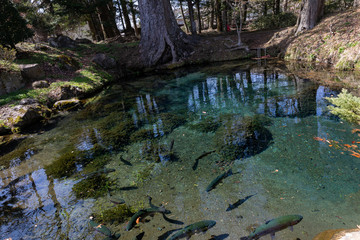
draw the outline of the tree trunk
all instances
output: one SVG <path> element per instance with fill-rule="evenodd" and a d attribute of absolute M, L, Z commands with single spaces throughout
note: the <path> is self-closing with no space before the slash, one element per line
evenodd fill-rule
<path fill-rule="evenodd" d="M 274 14 L 276 15 L 280 14 L 280 0 L 275 0 L 275 5 Z"/>
<path fill-rule="evenodd" d="M 89 14 L 88 21 L 89 26 L 93 40 L 98 41 L 104 40 L 104 35 L 101 26 L 100 22 L 97 15 L 93 14 Z"/>
<path fill-rule="evenodd" d="M 111 38 L 120 35 L 120 33 L 116 26 L 114 10 L 112 5 L 112 1 L 110 1 L 106 4 L 104 4 L 97 7 L 98 15 L 104 35 L 105 38 Z"/>
<path fill-rule="evenodd" d="M 196 35 L 197 34 L 196 31 L 196 25 L 194 16 L 193 5 L 192 0 L 187 0 L 188 6 L 189 15 L 190 21 L 190 27 L 191 33 L 192 35 Z"/>
<path fill-rule="evenodd" d="M 192 51 L 192 47 L 190 44 L 189 36 L 180 29 L 178 25 L 171 7 L 170 0 L 139 0 L 140 17 L 142 29 L 140 45 L 141 52 L 145 65 L 150 66 L 165 63 L 171 61 L 176 62 L 190 55 Z"/>
<path fill-rule="evenodd" d="M 201 18 L 200 4 L 200 0 L 197 0 L 195 1 L 197 10 L 198 18 L 198 31 L 200 35 L 202 29 Z"/>
<path fill-rule="evenodd" d="M 133 0 L 130 0 L 129 5 L 132 16 L 133 23 L 135 31 L 135 35 L 138 36 L 140 35 L 139 28 L 138 30 L 136 19 L 136 14 L 134 6 L 134 4 Z"/>
<path fill-rule="evenodd" d="M 245 1 L 244 6 L 244 11 L 243 18 L 242 22 L 243 20 L 243 24 L 246 24 L 247 15 L 248 3 L 249 5 L 248 1 Z"/>
<path fill-rule="evenodd" d="M 288 10 L 288 0 L 285 0 L 283 10 L 285 12 L 289 11 Z"/>
<path fill-rule="evenodd" d="M 217 30 L 218 32 L 222 32 L 223 30 L 222 25 L 223 25 L 222 21 L 221 6 L 221 2 L 220 0 L 216 0 L 216 14 L 217 26 Z"/>
<path fill-rule="evenodd" d="M 125 21 L 126 28 L 125 29 L 125 35 L 133 35 L 135 34 L 134 30 L 131 26 L 131 24 L 128 11 L 127 8 L 126 0 L 120 0 L 121 7 L 123 12 L 123 16 Z"/>
<path fill-rule="evenodd" d="M 186 30 L 187 33 L 191 32 L 189 30 L 189 29 L 188 25 L 187 25 L 184 13 L 182 4 L 182 0 L 179 0 L 180 7 L 183 20 Z"/>
<path fill-rule="evenodd" d="M 214 0 L 211 0 L 211 9 L 210 20 L 209 29 L 211 26 L 211 29 L 215 29 L 214 21 L 215 11 L 215 7 Z"/>
<path fill-rule="evenodd" d="M 125 30 L 125 26 L 123 17 L 121 5 L 119 0 L 116 1 L 116 2 L 118 6 L 119 12 L 119 16 L 122 26 L 123 30 Z"/>
<path fill-rule="evenodd" d="M 298 20 L 296 34 L 304 30 L 307 30 L 312 29 L 322 16 L 323 15 L 324 7 L 325 0 L 304 0 Z"/>

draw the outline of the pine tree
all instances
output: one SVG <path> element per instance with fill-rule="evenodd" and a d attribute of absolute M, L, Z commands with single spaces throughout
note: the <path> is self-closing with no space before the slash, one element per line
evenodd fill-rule
<path fill-rule="evenodd" d="M 0 44 L 4 46 L 9 46 L 7 47 L 15 48 L 15 44 L 24 40 L 32 36 L 33 32 L 26 25 L 26 21 L 22 18 L 17 10 L 12 3 L 8 0 L 0 0 Z"/>

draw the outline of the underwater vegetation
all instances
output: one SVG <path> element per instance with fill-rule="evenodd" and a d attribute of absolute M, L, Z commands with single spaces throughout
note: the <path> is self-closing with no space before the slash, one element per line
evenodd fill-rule
<path fill-rule="evenodd" d="M 136 182 L 141 183 L 151 178 L 151 173 L 155 166 L 154 164 L 151 164 L 149 165 L 142 170 L 135 173 L 136 181 Z"/>
<path fill-rule="evenodd" d="M 170 147 L 155 140 L 149 140 L 144 143 L 141 148 L 142 158 L 149 161 L 156 162 L 171 161 L 176 159 L 176 157 L 174 153 Z"/>
<path fill-rule="evenodd" d="M 158 121 L 160 121 L 162 125 L 162 126 L 161 130 L 165 133 L 163 134 L 168 134 L 170 133 L 176 128 L 186 123 L 186 117 L 172 113 L 162 113 L 158 115 Z"/>
<path fill-rule="evenodd" d="M 131 218 L 136 211 L 136 210 L 126 204 L 119 204 L 114 207 L 102 211 L 98 213 L 94 213 L 94 215 L 95 219 L 99 222 L 106 223 L 111 223 L 111 224 L 115 222 L 120 223 L 118 224 L 123 223 Z"/>
<path fill-rule="evenodd" d="M 12 151 L 2 156 L 0 156 L 0 166 L 1 170 L 6 169 L 10 167 L 14 161 L 18 163 L 19 165 L 19 163 L 28 159 L 39 151 L 39 149 L 32 144 L 27 144 L 26 140 L 20 144 Z"/>
<path fill-rule="evenodd" d="M 136 142 L 146 140 L 150 140 L 155 138 L 154 134 L 152 129 L 140 129 L 131 134 L 130 139 L 131 142 Z"/>
<path fill-rule="evenodd" d="M 222 126 L 216 131 L 214 139 L 215 143 L 215 146 L 217 146 L 217 153 L 221 156 L 223 161 L 232 161 L 236 159 L 249 157 L 258 153 L 266 149 L 269 145 L 272 139 L 272 134 L 268 129 L 263 126 L 269 125 L 269 120 L 261 116 L 235 116 L 235 114 L 232 118 L 228 118 L 228 116 L 225 116 Z"/>
<path fill-rule="evenodd" d="M 77 165 L 84 163 L 87 160 L 82 152 L 77 150 L 74 148 L 71 149 L 73 150 L 69 150 L 64 153 L 53 162 L 49 165 L 45 167 L 46 172 L 47 174 L 56 178 L 68 177 L 75 173 L 77 169 Z"/>
<path fill-rule="evenodd" d="M 105 195 L 109 190 L 111 185 L 112 185 L 111 181 L 104 175 L 106 174 L 93 174 L 93 175 L 87 178 L 86 178 L 79 182 L 74 185 L 72 190 L 77 198 L 91 198 L 89 197 L 96 198 Z"/>
<path fill-rule="evenodd" d="M 208 117 L 206 118 L 201 120 L 200 122 L 192 124 L 189 124 L 189 128 L 194 130 L 206 133 L 211 132 L 215 132 L 221 125 L 221 123 L 216 119 L 212 117 Z"/>

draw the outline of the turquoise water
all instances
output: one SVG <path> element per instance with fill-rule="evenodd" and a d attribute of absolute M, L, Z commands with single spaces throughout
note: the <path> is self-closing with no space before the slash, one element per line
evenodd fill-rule
<path fill-rule="evenodd" d="M 104 239 L 104 235 L 96 231 L 89 225 L 90 217 L 95 216 L 95 222 L 107 210 L 116 207 L 110 200 L 114 197 L 122 198 L 134 211 L 149 207 L 147 195 L 151 196 L 153 205 L 163 205 L 172 212 L 166 216 L 174 221 L 168 221 L 160 214 L 147 218 L 130 231 L 125 231 L 126 221 L 102 221 L 111 231 L 122 234 L 121 239 L 132 239 L 144 231 L 143 239 L 164 239 L 171 231 L 201 220 L 214 220 L 218 223 L 203 235 L 195 235 L 190 239 L 238 239 L 249 234 L 251 230 L 269 220 L 283 215 L 298 214 L 303 215 L 303 220 L 291 231 L 287 229 L 276 233 L 277 239 L 311 239 L 321 231 L 338 228 L 355 228 L 360 222 L 360 161 L 356 156 L 360 139 L 356 127 L 340 120 L 327 111 L 327 101 L 323 98 L 337 94 L 328 88 L 272 67 L 250 66 L 240 63 L 230 65 L 191 69 L 129 81 L 110 87 L 89 101 L 82 110 L 64 115 L 53 129 L 29 136 L 13 152 L 0 156 L 0 209 L 0 239 Z M 210 192 L 205 191 L 212 180 L 230 168 L 234 174 L 227 177 Z M 80 183 L 95 176 L 102 176 L 107 180 L 88 189 Z M 226 211 L 228 205 L 253 195 L 232 211 Z M 59 159 L 65 159 L 67 164 L 59 165 Z"/>

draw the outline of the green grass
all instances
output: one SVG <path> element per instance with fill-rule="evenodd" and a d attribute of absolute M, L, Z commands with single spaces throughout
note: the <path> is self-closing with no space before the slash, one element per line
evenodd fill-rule
<path fill-rule="evenodd" d="M 14 63 L 19 64 L 25 64 L 44 63 L 51 63 L 56 62 L 58 55 L 59 54 L 52 54 L 41 52 L 35 52 L 31 53 L 29 58 L 23 59 L 16 59 L 14 62 Z"/>
<path fill-rule="evenodd" d="M 86 92 L 88 91 L 90 92 L 102 86 L 106 82 L 112 81 L 112 76 L 104 71 L 96 69 L 95 67 L 89 67 L 80 71 L 80 75 L 68 81 L 58 82 L 52 83 L 49 88 L 37 89 L 24 89 L 16 91 L 12 93 L 0 96 L 0 106 L 11 103 L 12 104 L 17 104 L 21 99 L 26 98 L 33 98 L 45 104 L 47 98 L 47 94 L 52 90 L 56 88 L 67 84 L 69 85 L 78 87 L 82 89 Z"/>

